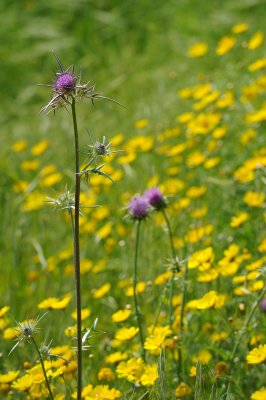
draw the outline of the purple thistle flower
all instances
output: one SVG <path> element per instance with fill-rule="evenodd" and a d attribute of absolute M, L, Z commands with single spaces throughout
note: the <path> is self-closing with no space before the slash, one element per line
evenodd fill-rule
<path fill-rule="evenodd" d="M 147 217 L 149 209 L 149 203 L 147 199 L 143 196 L 139 196 L 141 195 L 134 197 L 129 204 L 128 208 L 133 219 L 139 220 L 139 221 L 144 219 Z"/>
<path fill-rule="evenodd" d="M 260 308 L 262 312 L 266 313 L 266 298 L 264 298 L 260 303 Z"/>
<path fill-rule="evenodd" d="M 55 110 L 60 107 L 72 104 L 73 99 L 81 100 L 86 97 L 91 99 L 92 104 L 94 104 L 94 99 L 100 98 L 109 100 L 121 105 L 120 103 L 110 98 L 101 95 L 95 92 L 95 85 L 89 86 L 89 82 L 82 84 L 80 82 L 80 76 L 74 76 L 74 67 L 69 67 L 66 71 L 63 65 L 56 53 L 53 50 L 53 53 L 57 61 L 60 68 L 60 72 L 57 72 L 55 82 L 52 84 L 39 84 L 42 86 L 51 87 L 54 94 L 52 98 L 47 105 L 43 107 L 41 111 L 47 111 L 48 109 Z"/>
<path fill-rule="evenodd" d="M 76 81 L 77 79 L 72 73 L 68 72 L 64 72 L 62 73 L 57 73 L 56 75 L 57 77 L 55 82 L 54 87 L 55 92 L 65 94 L 75 90 Z"/>
<path fill-rule="evenodd" d="M 156 209 L 157 210 L 161 210 L 164 208 L 166 208 L 166 203 L 164 198 L 161 192 L 157 187 L 154 187 L 150 189 L 146 190 L 143 196 L 146 198 L 150 205 Z"/>

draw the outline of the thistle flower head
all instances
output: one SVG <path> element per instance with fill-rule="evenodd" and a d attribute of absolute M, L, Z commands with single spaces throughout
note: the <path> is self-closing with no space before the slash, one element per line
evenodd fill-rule
<path fill-rule="evenodd" d="M 75 202 L 74 197 L 66 187 L 65 192 L 59 195 L 60 196 L 56 199 L 48 197 L 48 203 L 54 205 L 58 210 L 63 211 L 67 211 L 70 213 L 75 210 Z"/>
<path fill-rule="evenodd" d="M 76 76 L 74 73 L 74 67 L 70 67 L 67 69 L 65 69 L 57 54 L 53 51 L 53 53 L 57 61 L 60 68 L 60 72 L 56 72 L 55 76 L 55 80 L 53 84 L 40 84 L 40 86 L 44 86 L 51 87 L 53 92 L 53 96 L 51 100 L 40 111 L 55 110 L 64 106 L 71 105 L 74 99 L 77 100 L 81 100 L 85 97 L 90 98 L 94 105 L 94 99 L 100 98 L 109 100 L 121 105 L 121 104 L 110 98 L 103 96 L 98 93 L 95 93 L 95 85 L 89 86 L 89 82 L 81 85 L 80 79 L 80 75 Z"/>
<path fill-rule="evenodd" d="M 149 207 L 149 203 L 146 197 L 142 196 L 138 195 L 140 196 L 135 196 L 131 201 L 128 206 L 129 211 L 132 218 L 139 221 L 145 219 L 148 215 Z"/>
<path fill-rule="evenodd" d="M 42 318 L 46 315 L 46 313 L 40 317 L 36 319 L 28 319 L 22 322 L 17 322 L 17 327 L 13 329 L 17 330 L 17 335 L 16 339 L 17 343 L 13 346 L 9 353 L 9 356 L 13 351 L 22 341 L 26 341 L 30 343 L 34 341 L 34 336 L 38 333 L 40 329 L 37 326 Z"/>
<path fill-rule="evenodd" d="M 161 210 L 164 208 L 166 208 L 166 202 L 161 192 L 157 187 L 152 187 L 154 188 L 149 189 L 145 192 L 143 196 L 145 197 L 150 205 L 157 210 Z"/>
<path fill-rule="evenodd" d="M 266 313 L 266 298 L 264 298 L 260 303 L 260 308 L 262 312 Z"/>
<path fill-rule="evenodd" d="M 57 73 L 56 76 L 56 80 L 54 84 L 54 88 L 55 92 L 63 94 L 66 94 L 74 91 L 77 79 L 72 73 L 68 72 L 63 72 L 61 73 Z"/>

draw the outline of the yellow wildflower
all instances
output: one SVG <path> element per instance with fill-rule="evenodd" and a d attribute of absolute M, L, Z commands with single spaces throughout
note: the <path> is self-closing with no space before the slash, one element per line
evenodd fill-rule
<path fill-rule="evenodd" d="M 247 46 L 249 50 L 254 50 L 262 45 L 262 44 L 264 40 L 264 33 L 260 31 L 258 31 L 252 36 L 248 42 Z"/>
<path fill-rule="evenodd" d="M 260 59 L 259 59 L 248 66 L 248 70 L 251 72 L 257 71 L 265 68 L 266 66 L 266 58 L 262 58 Z"/>
<path fill-rule="evenodd" d="M 43 302 L 39 303 L 38 308 L 42 309 L 51 310 L 65 310 L 69 303 L 71 299 L 71 295 L 66 295 L 61 299 L 52 297 L 42 301 Z"/>
<path fill-rule="evenodd" d="M 111 288 L 111 284 L 108 282 L 106 283 L 98 289 L 97 290 L 93 290 L 92 292 L 93 298 L 98 299 L 103 297 L 109 292 Z"/>
<path fill-rule="evenodd" d="M 186 194 L 188 198 L 189 198 L 193 199 L 198 198 L 202 196 L 206 193 L 207 189 L 205 186 L 193 186 L 189 188 Z"/>
<path fill-rule="evenodd" d="M 126 378 L 130 382 L 134 382 L 138 383 L 140 380 L 143 371 L 144 363 L 142 359 L 140 358 L 132 358 L 128 360 L 129 361 L 119 363 L 119 364 L 116 370 L 117 374 L 119 378 Z"/>
<path fill-rule="evenodd" d="M 221 56 L 225 54 L 231 50 L 234 46 L 236 42 L 236 40 L 234 37 L 230 36 L 225 36 L 221 38 L 216 49 L 216 54 L 220 56 Z"/>
<path fill-rule="evenodd" d="M 250 351 L 246 357 L 247 362 L 250 364 L 259 364 L 265 361 L 266 359 L 266 344 L 262 345 L 261 344 L 258 348 L 254 348 L 254 349 Z"/>
<path fill-rule="evenodd" d="M 43 140 L 41 141 L 32 147 L 31 151 L 32 155 L 37 156 L 38 156 L 44 153 L 48 147 L 49 141 L 47 140 Z"/>
<path fill-rule="evenodd" d="M 9 311 L 10 307 L 8 306 L 3 306 L 0 310 L 0 318 L 1 318 Z"/>
<path fill-rule="evenodd" d="M 27 146 L 28 142 L 25 140 L 20 140 L 16 142 L 12 145 L 12 151 L 15 153 L 19 153 L 23 151 Z"/>
<path fill-rule="evenodd" d="M 192 357 L 192 361 L 195 362 L 193 363 L 200 362 L 204 364 L 207 364 L 212 358 L 212 354 L 207 350 L 201 350 L 197 355 Z"/>
<path fill-rule="evenodd" d="M 196 43 L 189 48 L 187 54 L 189 57 L 194 58 L 201 57 L 205 55 L 208 51 L 208 45 L 205 43 L 199 42 L 201 43 Z"/>
<path fill-rule="evenodd" d="M 141 293 L 145 290 L 146 284 L 146 282 L 141 282 L 143 281 L 139 282 L 138 282 L 136 286 L 136 293 L 137 295 Z M 128 287 L 125 292 L 126 296 L 131 297 L 134 295 L 134 291 L 133 286 L 129 287 Z"/>
<path fill-rule="evenodd" d="M 211 290 L 211 291 L 207 293 L 201 298 L 197 300 L 192 300 L 187 303 L 187 307 L 199 310 L 207 310 L 207 309 L 215 307 L 215 303 L 217 298 L 217 293 L 213 290 Z"/>
<path fill-rule="evenodd" d="M 263 387 L 258 390 L 259 391 L 254 392 L 251 396 L 251 400 L 265 400 L 266 398 L 266 388 L 264 387 Z"/>
<path fill-rule="evenodd" d="M 117 331 L 115 335 L 115 339 L 122 341 L 125 341 L 130 340 L 139 332 L 139 328 L 133 327 L 129 327 L 131 328 L 122 328 Z"/>
<path fill-rule="evenodd" d="M 147 119 L 139 119 L 141 120 L 137 120 L 134 125 L 136 127 L 134 128 L 141 129 L 142 129 L 148 126 L 149 122 L 149 120 Z"/>
<path fill-rule="evenodd" d="M 104 380 L 108 382 L 109 382 L 115 379 L 115 376 L 113 372 L 110 368 L 104 367 L 106 368 L 101 368 L 101 369 L 98 373 L 98 380 Z"/>
<path fill-rule="evenodd" d="M 85 309 L 81 309 L 81 320 L 83 321 L 88 318 L 91 314 L 91 310 L 88 308 L 83 308 Z M 71 317 L 76 320 L 77 320 L 77 314 L 76 310 L 71 313 Z"/>
<path fill-rule="evenodd" d="M 111 363 L 111 364 L 126 360 L 128 358 L 128 354 L 127 353 L 115 352 L 105 357 L 105 362 L 107 363 Z"/>
<path fill-rule="evenodd" d="M 63 176 L 61 173 L 57 172 L 50 174 L 46 176 L 40 181 L 40 185 L 44 187 L 50 187 L 54 185 L 62 180 Z"/>
<path fill-rule="evenodd" d="M 31 374 L 27 374 L 22 377 L 18 379 L 12 384 L 12 388 L 21 392 L 28 392 L 32 386 L 33 384 L 33 377 Z"/>
<path fill-rule="evenodd" d="M 261 193 L 253 191 L 249 191 L 244 195 L 243 199 L 245 203 L 251 207 L 261 207 L 263 204 L 265 200 L 265 194 L 261 192 Z"/>
<path fill-rule="evenodd" d="M 112 321 L 115 322 L 122 322 L 128 319 L 132 312 L 130 309 L 126 309 L 122 310 L 119 310 L 113 314 L 112 315 Z"/>
<path fill-rule="evenodd" d="M 8 373 L 4 374 L 0 374 L 0 384 L 9 384 L 13 382 L 18 376 L 20 373 L 20 371 L 9 371 Z"/>
<path fill-rule="evenodd" d="M 192 390 L 186 383 L 182 382 L 181 382 L 176 389 L 175 393 L 178 398 L 180 398 L 188 396 L 192 394 Z"/>
<path fill-rule="evenodd" d="M 26 160 L 21 163 L 21 169 L 25 171 L 34 171 L 38 169 L 39 165 L 39 161 L 37 160 Z"/>
<path fill-rule="evenodd" d="M 239 23 L 235 24 L 232 28 L 232 32 L 235 34 L 239 34 L 247 31 L 248 29 L 248 24 L 246 23 Z"/>
<path fill-rule="evenodd" d="M 201 271 L 205 271 L 211 268 L 212 265 L 214 260 L 214 255 L 212 247 L 208 247 L 206 248 L 198 251 L 192 254 L 192 255 L 189 259 L 188 264 L 188 268 L 191 269 L 197 268 Z"/>
<path fill-rule="evenodd" d="M 238 213 L 236 216 L 232 217 L 230 224 L 231 227 L 236 228 L 240 226 L 249 219 L 249 214 L 245 212 L 240 212 L 242 213 Z"/>
<path fill-rule="evenodd" d="M 142 374 L 140 379 L 140 383 L 144 386 L 153 386 L 158 377 L 158 369 L 156 364 L 152 364 L 154 365 L 146 365 L 144 366 L 144 370 Z"/>

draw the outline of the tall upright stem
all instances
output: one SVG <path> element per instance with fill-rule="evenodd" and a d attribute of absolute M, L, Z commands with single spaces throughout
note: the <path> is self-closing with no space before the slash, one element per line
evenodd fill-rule
<path fill-rule="evenodd" d="M 183 341 L 184 321 L 184 315 L 186 298 L 187 288 L 187 284 L 186 280 L 187 280 L 188 267 L 186 262 L 183 278 L 182 281 L 182 292 L 181 294 L 182 298 L 181 302 L 180 319 L 180 329 L 178 345 L 178 375 L 183 374 L 184 370 L 183 361 Z"/>
<path fill-rule="evenodd" d="M 49 382 L 45 369 L 42 356 L 40 351 L 34 338 L 32 337 L 31 336 L 31 340 L 38 354 L 41 365 L 43 372 L 46 384 L 49 394 L 51 400 L 55 400 L 54 399 Z"/>
<path fill-rule="evenodd" d="M 140 227 L 141 221 L 138 221 L 137 224 L 136 240 L 135 249 L 134 265 L 133 286 L 134 300 L 135 310 L 139 332 L 140 340 L 142 349 L 141 350 L 143 360 L 145 361 L 145 357 L 144 340 L 141 321 L 141 315 L 137 299 L 136 286 L 137 288 L 137 271 L 138 257 L 139 247 Z"/>
<path fill-rule="evenodd" d="M 173 299 L 174 293 L 175 277 L 175 273 L 176 271 L 180 271 L 180 268 L 177 261 L 176 256 L 173 240 L 173 236 L 169 219 L 167 214 L 164 208 L 163 207 L 162 211 L 165 221 L 167 228 L 169 238 L 172 257 L 172 263 L 174 268 L 172 268 L 172 275 L 170 283 L 169 304 L 169 322 L 170 328 L 172 325 L 174 320 L 173 309 Z"/>
<path fill-rule="evenodd" d="M 77 359 L 78 363 L 77 396 L 77 400 L 81 400 L 82 396 L 82 337 L 81 304 L 80 272 L 80 256 L 79 233 L 79 220 L 80 198 L 80 176 L 79 153 L 79 144 L 78 129 L 77 124 L 75 103 L 75 99 L 73 96 L 71 105 L 72 111 L 73 125 L 74 131 L 75 153 L 75 202 L 74 225 L 74 265 L 75 275 L 76 297 L 77 326 Z"/>

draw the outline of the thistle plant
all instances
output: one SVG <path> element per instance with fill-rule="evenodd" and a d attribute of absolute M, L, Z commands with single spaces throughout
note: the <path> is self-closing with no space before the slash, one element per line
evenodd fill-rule
<path fill-rule="evenodd" d="M 40 330 L 37 326 L 40 321 L 45 315 L 36 319 L 29 319 L 23 322 L 18 322 L 15 329 L 17 332 L 17 339 L 16 337 L 17 342 L 10 351 L 9 354 L 11 354 L 19 344 L 25 341 L 28 343 L 33 345 L 38 355 L 39 360 L 41 365 L 45 380 L 46 386 L 48 390 L 50 399 L 52 400 L 54 399 L 48 378 L 46 372 L 43 359 L 42 351 L 38 346 L 35 337 Z"/>
<path fill-rule="evenodd" d="M 60 71 L 55 74 L 55 81 L 51 84 L 45 84 L 40 86 L 46 86 L 51 88 L 53 93 L 52 99 L 42 108 L 41 112 L 54 111 L 62 107 L 71 109 L 74 138 L 75 172 L 75 192 L 73 198 L 68 190 L 56 200 L 48 198 L 49 202 L 55 204 L 56 207 L 62 210 L 67 210 L 71 217 L 73 237 L 74 257 L 75 286 L 76 296 L 77 332 L 77 361 L 78 365 L 77 380 L 77 399 L 81 400 L 82 396 L 82 353 L 83 349 L 82 332 L 81 305 L 80 260 L 80 240 L 79 230 L 80 208 L 80 187 L 82 174 L 88 179 L 90 174 L 97 174 L 111 178 L 102 171 L 103 164 L 98 166 L 96 162 L 98 157 L 110 154 L 111 144 L 105 143 L 105 137 L 102 142 L 97 142 L 92 146 L 87 154 L 91 158 L 81 172 L 80 167 L 80 157 L 79 134 L 76 111 L 76 103 L 85 98 L 89 98 L 93 105 L 95 99 L 99 98 L 106 99 L 119 103 L 95 92 L 95 85 L 90 85 L 89 82 L 82 84 L 80 75 L 75 75 L 73 66 L 65 69 L 57 54 L 53 52 L 59 66 Z"/>
<path fill-rule="evenodd" d="M 131 201 L 128 207 L 131 218 L 137 222 L 136 235 L 135 249 L 134 260 L 133 285 L 134 306 L 139 333 L 141 346 L 141 354 L 144 361 L 145 361 L 145 357 L 144 338 L 142 326 L 142 319 L 140 307 L 138 303 L 137 295 L 138 265 L 139 248 L 140 236 L 140 230 L 141 222 L 148 216 L 149 208 L 149 204 L 147 199 L 143 196 L 135 196 Z"/>

